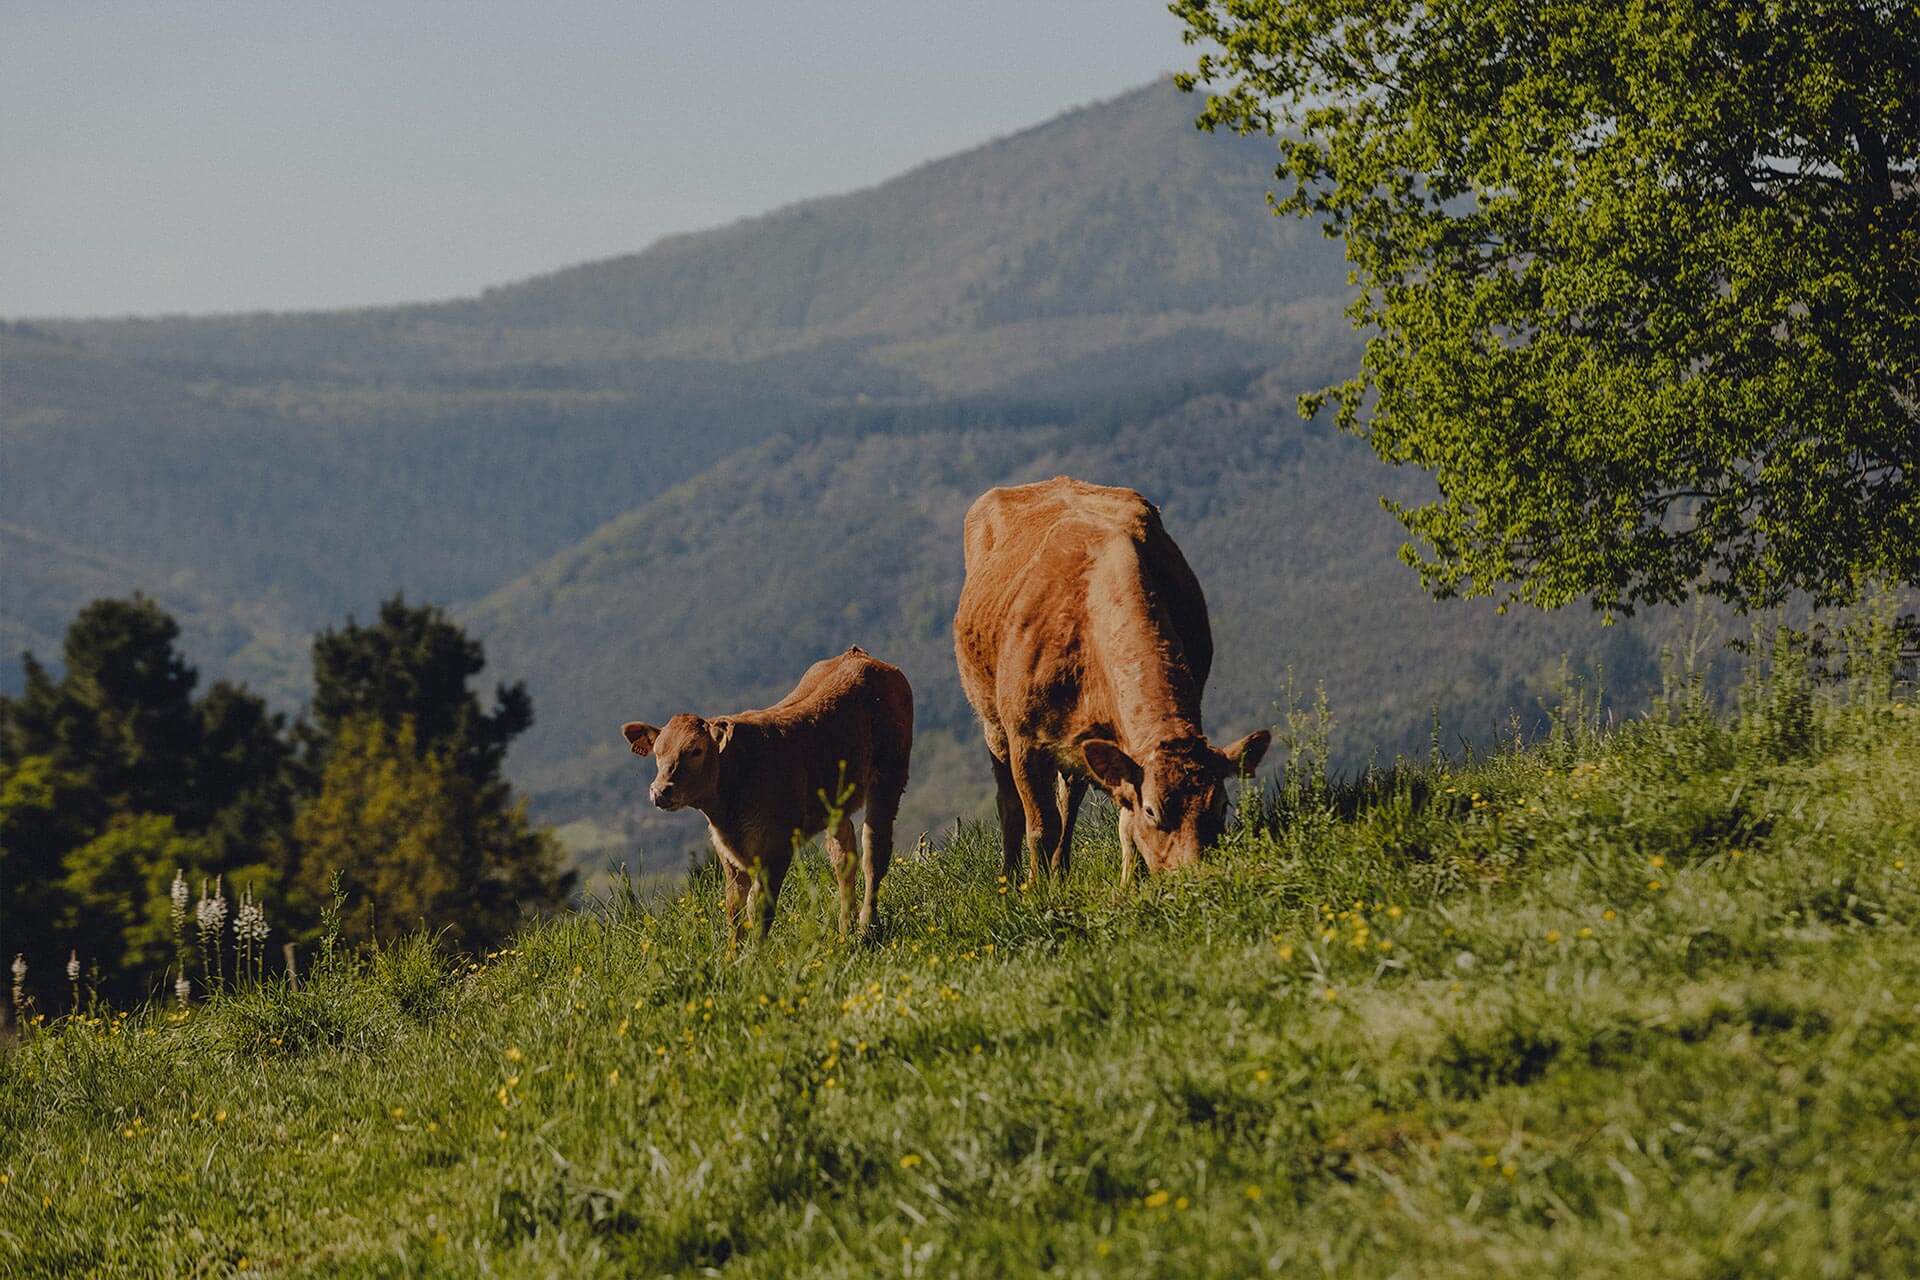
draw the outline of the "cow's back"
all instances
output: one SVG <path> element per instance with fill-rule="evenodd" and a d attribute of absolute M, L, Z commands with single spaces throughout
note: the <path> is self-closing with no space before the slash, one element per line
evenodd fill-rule
<path fill-rule="evenodd" d="M 955 621 L 956 655 L 971 702 L 985 714 L 1003 645 L 1014 633 L 1044 644 L 1064 644 L 1086 624 L 1088 572 L 1095 559 L 1107 555 L 1132 556 L 1179 643 L 1197 688 L 1203 687 L 1210 669 L 1213 649 L 1204 596 L 1196 576 L 1162 524 L 1158 510 L 1136 491 L 1057 477 L 1049 481 L 990 489 L 969 508 L 963 530 L 966 577 Z"/>
<path fill-rule="evenodd" d="M 841 654 L 813 663 L 783 700 L 764 710 L 745 713 L 735 719 L 775 726 L 795 735 L 817 740 L 813 749 L 839 752 L 839 758 L 868 762 L 884 772 L 896 766 L 903 772 L 912 747 L 913 705 L 910 685 L 902 671 L 854 646 Z"/>

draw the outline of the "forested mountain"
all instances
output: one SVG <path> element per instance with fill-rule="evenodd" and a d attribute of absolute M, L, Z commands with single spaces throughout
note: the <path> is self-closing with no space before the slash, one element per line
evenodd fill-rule
<path fill-rule="evenodd" d="M 1194 100 L 1157 85 L 913 171 L 888 183 L 445 303 L 338 313 L 39 322 L 0 329 L 7 643 L 42 652 L 85 598 L 143 588 L 181 616 L 186 650 L 213 676 L 240 676 L 286 700 L 298 695 L 309 634 L 395 592 L 455 605 L 483 639 L 499 676 L 529 681 L 537 720 L 509 763 L 545 818 L 620 829 L 641 792 L 612 730 L 623 718 L 759 705 L 783 692 L 809 660 L 857 642 L 905 666 L 918 688 L 923 728 L 907 819 L 929 826 L 983 797 L 985 776 L 951 669 L 947 627 L 959 580 L 959 514 L 983 487 L 1063 472 L 1136 486 L 1160 503 L 1208 589 L 1222 648 L 1208 711 L 1217 732 L 1269 720 L 1286 671 L 1329 687 L 1347 760 L 1423 741 L 1434 702 L 1457 730 L 1483 735 L 1510 706 L 1523 708 L 1558 653 L 1591 654 L 1602 636 L 1585 616 L 1496 620 L 1486 607 L 1428 603 L 1392 554 L 1398 531 L 1375 499 L 1406 487 L 1359 446 L 1297 420 L 1291 398 L 1352 364 L 1340 246 L 1266 212 L 1270 145 L 1194 131 Z M 1615 631 L 1611 651 L 1622 683 L 1645 674 L 1645 644 Z M 692 836 L 646 814 L 636 827 L 655 850 Z"/>
<path fill-rule="evenodd" d="M 620 721 L 768 705 L 811 660 L 855 642 L 903 666 L 916 684 L 915 773 L 901 820 L 908 829 L 936 828 L 991 801 L 984 751 L 954 673 L 950 624 L 963 573 L 958 532 L 966 505 L 987 486 L 1066 475 L 1139 487 L 1162 506 L 1168 527 L 1198 571 L 1210 602 L 1217 652 L 1206 702 L 1209 732 L 1218 739 L 1281 720 L 1290 671 L 1300 704 L 1323 682 L 1338 723 L 1332 736 L 1342 766 L 1363 766 L 1370 749 L 1424 753 L 1436 709 L 1450 750 L 1497 735 L 1515 710 L 1531 730 L 1565 653 L 1635 697 L 1656 674 L 1646 624 L 1600 631 L 1588 613 L 1494 617 L 1491 605 L 1431 602 L 1394 558 L 1400 528 L 1376 501 L 1383 491 L 1410 492 L 1361 445 L 1298 418 L 1259 387 L 1244 395 L 1199 397 L 1160 417 L 1111 429 L 1104 424 L 765 443 L 623 515 L 469 613 L 500 670 L 525 676 L 542 717 L 520 748 L 524 782 L 556 814 L 629 815 L 629 832 L 658 840 L 674 821 L 649 812 L 631 822 L 649 767 L 632 759 L 615 730 Z M 682 844 L 695 844 L 701 827 L 692 819 L 677 824 Z"/>

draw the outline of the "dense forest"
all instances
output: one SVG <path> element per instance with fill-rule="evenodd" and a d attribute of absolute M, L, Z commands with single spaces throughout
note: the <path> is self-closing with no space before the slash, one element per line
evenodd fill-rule
<path fill-rule="evenodd" d="M 15 1005 L 62 1009 L 99 999 L 124 1002 L 160 991 L 181 1000 L 237 979 L 236 960 L 280 970 L 313 938 L 328 910 L 348 909 L 331 932 L 358 943 L 430 927 L 462 947 L 478 949 L 505 938 L 527 914 L 562 905 L 572 885 L 550 836 L 532 827 L 501 774 L 506 748 L 533 720 L 524 686 L 499 687 L 490 709 L 467 684 L 484 666 L 483 650 L 437 609 L 388 600 L 373 623 L 326 630 L 312 644 L 314 683 L 306 717 L 292 724 L 246 688 L 220 680 L 198 693 L 199 675 L 178 651 L 179 625 L 152 600 L 97 600 L 65 632 L 58 678 L 28 653 L 22 694 L 0 698 L 0 919 L 6 920 Z"/>

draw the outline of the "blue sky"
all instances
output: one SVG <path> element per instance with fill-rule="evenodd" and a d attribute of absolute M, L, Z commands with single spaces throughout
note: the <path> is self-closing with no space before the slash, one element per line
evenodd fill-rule
<path fill-rule="evenodd" d="M 715 225 L 806 197 L 870 185 L 912 166 L 1133 87 L 1189 62 L 1176 22 L 1156 0 L 968 0 L 961 3 L 689 2 L 403 3 L 36 3 L 0 0 L 0 318 L 355 306 L 456 296 L 563 265 L 637 249 L 665 234 Z"/>

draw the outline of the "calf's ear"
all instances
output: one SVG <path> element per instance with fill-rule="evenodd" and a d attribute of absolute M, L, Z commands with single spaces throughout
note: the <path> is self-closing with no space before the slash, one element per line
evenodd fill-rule
<path fill-rule="evenodd" d="M 734 728 L 734 723 L 731 719 L 721 718 L 709 722 L 709 729 L 715 744 L 716 751 L 724 751 L 730 741 Z"/>
<path fill-rule="evenodd" d="M 1103 786 L 1112 791 L 1118 791 L 1122 786 L 1136 786 L 1143 775 L 1141 768 L 1117 743 L 1103 739 L 1091 739 L 1083 744 L 1083 756 L 1090 770 Z"/>
<path fill-rule="evenodd" d="M 649 755 L 659 730 L 656 726 L 637 721 L 624 723 L 622 731 L 634 754 L 644 757 Z"/>
<path fill-rule="evenodd" d="M 1233 774 L 1251 774 L 1258 766 L 1271 744 L 1271 733 L 1266 730 L 1257 730 L 1220 749 L 1220 753 L 1226 760 Z"/>

